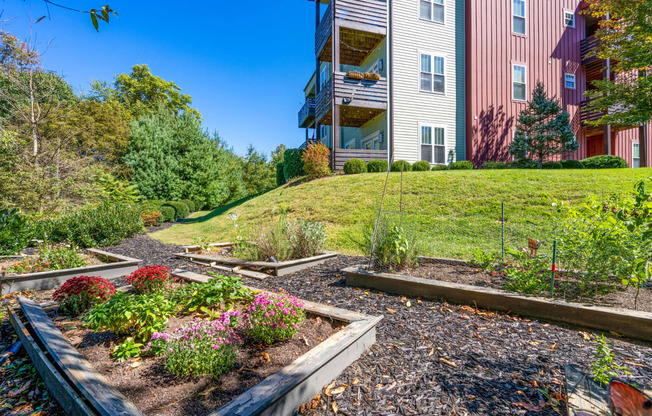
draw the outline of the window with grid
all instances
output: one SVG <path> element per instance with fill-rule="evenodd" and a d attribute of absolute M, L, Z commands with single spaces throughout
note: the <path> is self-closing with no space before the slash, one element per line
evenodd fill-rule
<path fill-rule="evenodd" d="M 513 0 L 513 33 L 524 35 L 526 34 L 526 5 L 525 0 Z"/>
<path fill-rule="evenodd" d="M 443 56 L 440 56 L 423 53 L 422 52 L 420 62 L 420 90 L 426 92 L 445 93 L 445 73 L 444 68 L 445 60 Z"/>
<path fill-rule="evenodd" d="M 526 67 L 522 65 L 513 65 L 513 100 L 526 101 L 527 94 L 526 89 L 527 84 L 526 81 Z"/>
<path fill-rule="evenodd" d="M 566 73 L 565 76 L 565 87 L 569 89 L 576 89 L 576 78 L 575 74 Z"/>
<path fill-rule="evenodd" d="M 421 125 L 420 132 L 421 154 L 421 159 L 432 164 L 446 164 L 445 132 L 445 128 L 431 125 Z"/>
<path fill-rule="evenodd" d="M 444 23 L 444 0 L 420 0 L 420 19 L 427 20 L 439 23 Z"/>
<path fill-rule="evenodd" d="M 564 14 L 564 22 L 566 27 L 574 28 L 575 26 L 575 12 L 565 11 Z"/>
<path fill-rule="evenodd" d="M 635 168 L 640 168 L 640 150 L 639 143 L 633 143 L 632 146 L 632 167 Z"/>

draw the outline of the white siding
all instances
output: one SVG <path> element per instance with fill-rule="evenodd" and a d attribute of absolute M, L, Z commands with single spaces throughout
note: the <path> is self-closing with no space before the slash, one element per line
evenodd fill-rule
<path fill-rule="evenodd" d="M 420 160 L 419 133 L 419 123 L 437 124 L 446 126 L 446 145 L 447 159 L 452 161 L 465 159 L 465 142 L 464 113 L 465 109 L 464 70 L 464 0 L 444 0 L 445 8 L 445 24 L 419 20 L 419 0 L 391 0 L 392 50 L 393 84 L 394 160 L 406 160 L 411 163 Z M 419 91 L 420 73 L 420 52 L 432 53 L 445 56 L 445 95 Z"/>

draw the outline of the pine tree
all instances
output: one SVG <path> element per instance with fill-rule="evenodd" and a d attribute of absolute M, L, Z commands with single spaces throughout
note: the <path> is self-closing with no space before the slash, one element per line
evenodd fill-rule
<path fill-rule="evenodd" d="M 570 118 L 568 113 L 563 110 L 556 97 L 549 98 L 542 82 L 537 82 L 528 106 L 519 114 L 514 139 L 509 148 L 510 153 L 518 158 L 529 157 L 538 162 L 540 167 L 549 156 L 575 151 L 579 146 L 570 125 Z"/>

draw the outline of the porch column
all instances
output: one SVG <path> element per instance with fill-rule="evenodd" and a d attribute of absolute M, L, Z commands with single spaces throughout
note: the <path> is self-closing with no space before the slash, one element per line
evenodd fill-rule
<path fill-rule="evenodd" d="M 318 54 L 316 58 L 315 93 L 315 102 L 316 104 L 320 89 L 321 82 L 320 75 L 320 67 L 321 65 Z M 316 4 L 316 14 L 315 37 L 320 23 L 320 0 L 314 0 Z M 315 137 L 317 141 L 321 141 L 321 132 L 318 124 L 315 121 Z M 315 117 L 317 117 L 316 108 L 315 106 Z"/>
<path fill-rule="evenodd" d="M 332 148 L 332 169 L 336 170 L 336 154 L 339 150 L 340 146 L 340 108 L 335 97 L 335 84 L 336 82 L 335 73 L 340 71 L 340 31 L 337 19 L 333 18 L 332 39 L 332 74 L 331 83 L 333 91 L 332 94 L 332 133 L 333 139 Z M 331 5 L 332 12 L 335 13 L 337 0 L 332 0 Z"/>
<path fill-rule="evenodd" d="M 639 127 L 639 147 L 640 167 L 649 167 L 648 160 L 648 124 L 644 124 Z"/>

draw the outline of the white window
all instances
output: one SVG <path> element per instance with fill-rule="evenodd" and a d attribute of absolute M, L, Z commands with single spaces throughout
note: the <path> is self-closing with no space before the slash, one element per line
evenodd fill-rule
<path fill-rule="evenodd" d="M 527 101 L 527 93 L 526 89 L 527 85 L 526 71 L 526 67 L 523 65 L 513 64 L 513 99 L 520 101 Z"/>
<path fill-rule="evenodd" d="M 427 20 L 439 23 L 444 23 L 444 0 L 420 0 L 420 19 Z"/>
<path fill-rule="evenodd" d="M 564 11 L 564 23 L 566 27 L 575 28 L 575 13 L 571 11 Z"/>
<path fill-rule="evenodd" d="M 565 88 L 570 89 L 576 89 L 576 78 L 575 74 L 566 73 L 565 76 Z"/>
<path fill-rule="evenodd" d="M 355 139 L 353 139 L 345 143 L 344 148 L 347 149 L 354 149 L 355 143 Z"/>
<path fill-rule="evenodd" d="M 419 124 L 420 148 L 420 159 L 428 162 L 431 164 L 446 164 L 445 128 L 441 126 L 429 124 Z"/>
<path fill-rule="evenodd" d="M 513 0 L 513 25 L 512 29 L 513 33 L 524 35 L 526 34 L 526 5 L 525 0 Z"/>
<path fill-rule="evenodd" d="M 420 53 L 420 91 L 445 94 L 445 73 L 444 69 L 445 61 L 445 57 L 427 53 Z"/>
<path fill-rule="evenodd" d="M 640 149 L 639 144 L 639 142 L 632 143 L 632 168 L 640 168 Z"/>

